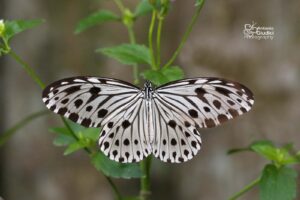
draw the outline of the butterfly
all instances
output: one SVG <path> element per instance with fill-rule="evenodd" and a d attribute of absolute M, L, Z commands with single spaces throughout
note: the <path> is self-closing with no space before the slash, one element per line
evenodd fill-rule
<path fill-rule="evenodd" d="M 209 128 L 217 126 L 250 110 L 254 103 L 253 93 L 246 87 L 240 83 L 219 78 L 193 78 L 174 81 L 155 88 L 152 85 L 150 81 L 146 81 L 142 89 L 127 82 L 115 79 L 86 76 L 79 76 L 59 80 L 47 86 L 43 91 L 42 98 L 48 109 L 86 127 L 102 127 L 98 143 L 101 151 L 112 160 L 124 163 L 138 162 L 151 154 L 165 162 L 178 163 L 184 162 L 193 158 L 201 148 L 202 142 L 199 132 L 201 128 Z"/>

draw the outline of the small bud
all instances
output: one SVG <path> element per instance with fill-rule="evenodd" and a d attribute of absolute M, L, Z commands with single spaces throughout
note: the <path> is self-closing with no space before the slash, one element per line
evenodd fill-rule
<path fill-rule="evenodd" d="M 3 20 L 0 20 L 0 37 L 2 37 L 4 33 L 5 29 L 5 25 Z"/>
<path fill-rule="evenodd" d="M 125 9 L 124 13 L 123 14 L 123 23 L 128 26 L 131 26 L 133 23 L 134 19 L 134 15 L 129 9 Z"/>

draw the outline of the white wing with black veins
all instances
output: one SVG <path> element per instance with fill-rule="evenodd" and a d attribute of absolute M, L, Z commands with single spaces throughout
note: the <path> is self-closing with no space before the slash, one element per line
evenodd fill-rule
<path fill-rule="evenodd" d="M 153 143 L 153 155 L 164 161 L 181 163 L 191 159 L 199 151 L 202 144 L 199 131 L 200 128 L 209 128 L 219 125 L 244 113 L 249 111 L 254 103 L 253 94 L 248 88 L 239 83 L 223 79 L 215 78 L 197 78 L 193 79 L 185 79 L 168 83 L 157 88 L 153 95 L 153 99 L 155 122 L 155 135 Z"/>

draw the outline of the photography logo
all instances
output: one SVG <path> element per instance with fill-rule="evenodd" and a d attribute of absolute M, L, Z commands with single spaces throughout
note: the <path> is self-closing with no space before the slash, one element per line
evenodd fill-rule
<path fill-rule="evenodd" d="M 269 39 L 272 40 L 274 39 L 274 27 L 256 26 L 256 23 L 254 22 L 251 23 L 253 24 L 246 24 L 245 23 L 243 32 L 244 34 L 244 38 L 248 39 L 267 40 Z"/>

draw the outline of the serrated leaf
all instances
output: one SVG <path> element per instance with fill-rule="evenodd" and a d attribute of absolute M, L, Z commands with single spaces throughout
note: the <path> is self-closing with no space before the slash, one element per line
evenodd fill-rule
<path fill-rule="evenodd" d="M 271 141 L 265 140 L 261 140 L 263 141 L 258 141 L 253 143 L 250 145 L 250 149 L 267 158 L 268 159 L 272 160 L 276 160 L 277 156 L 276 148 Z"/>
<path fill-rule="evenodd" d="M 67 146 L 75 142 L 76 140 L 71 136 L 62 134 L 58 134 L 60 135 L 57 135 L 53 141 L 53 144 L 56 146 Z"/>
<path fill-rule="evenodd" d="M 147 14 L 152 12 L 153 8 L 151 4 L 150 4 L 148 0 L 142 0 L 137 6 L 134 12 L 134 16 L 137 17 L 145 15 L 147 15 Z"/>
<path fill-rule="evenodd" d="M 260 199 L 263 200 L 292 200 L 296 198 L 296 181 L 297 173 L 294 169 L 286 167 L 277 168 L 275 165 L 269 164 L 264 168 L 262 177 L 259 184 L 260 190 Z"/>
<path fill-rule="evenodd" d="M 79 22 L 76 27 L 75 32 L 75 34 L 78 34 L 86 30 L 87 29 L 92 27 L 96 25 L 99 25 L 105 22 L 116 21 L 120 20 L 120 17 L 118 16 L 114 13 L 108 10 L 101 10 L 96 12 L 95 12 L 86 17 L 79 21 Z"/>
<path fill-rule="evenodd" d="M 113 47 L 103 48 L 97 49 L 96 52 L 100 52 L 107 56 L 111 58 L 113 58 L 124 64 L 130 65 L 137 64 L 151 64 L 150 53 L 149 49 L 145 46 L 144 45 L 132 44 L 124 44 L 117 46 Z"/>
<path fill-rule="evenodd" d="M 34 20 L 19 20 L 5 21 L 5 28 L 4 32 L 3 37 L 6 41 L 8 41 L 15 35 L 24 31 L 35 27 L 43 23 L 45 21 L 40 19 L 36 19 Z"/>
<path fill-rule="evenodd" d="M 151 81 L 153 83 L 158 86 L 175 80 L 182 79 L 184 75 L 182 70 L 180 67 L 174 66 L 176 67 L 166 67 L 159 70 L 155 70 L 149 69 L 151 70 L 146 70 L 143 74 L 144 78 Z"/>
<path fill-rule="evenodd" d="M 96 169 L 102 172 L 107 176 L 108 176 L 116 178 L 138 178 L 142 176 L 141 169 L 140 171 L 140 166 L 136 163 L 129 163 L 125 164 L 116 162 L 111 160 L 104 155 L 103 153 L 99 152 L 92 155 L 91 160 Z"/>
<path fill-rule="evenodd" d="M 69 145 L 65 151 L 64 150 L 64 155 L 68 155 L 75 152 L 76 151 L 77 151 L 86 147 L 86 143 L 85 145 L 84 143 L 80 141 L 77 141 Z"/>

